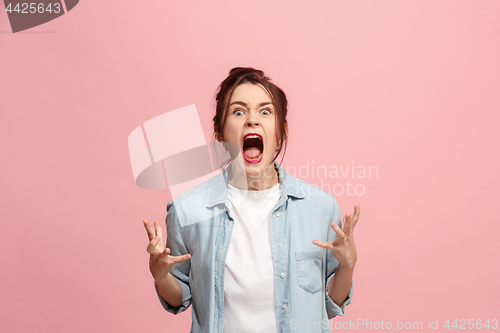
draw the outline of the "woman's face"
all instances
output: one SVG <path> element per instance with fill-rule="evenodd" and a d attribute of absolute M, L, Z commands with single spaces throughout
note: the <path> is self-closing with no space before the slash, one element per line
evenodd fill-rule
<path fill-rule="evenodd" d="M 264 88 L 259 84 L 254 84 L 249 82 L 245 82 L 236 87 L 229 102 L 223 133 L 224 141 L 232 143 L 239 146 L 245 168 L 247 174 L 258 177 L 262 175 L 267 166 L 271 164 L 277 148 L 276 135 L 276 115 L 274 106 L 270 97 Z"/>

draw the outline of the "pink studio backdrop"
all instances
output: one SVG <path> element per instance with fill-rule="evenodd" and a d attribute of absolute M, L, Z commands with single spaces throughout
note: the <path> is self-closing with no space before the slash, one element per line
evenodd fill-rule
<path fill-rule="evenodd" d="M 299 178 L 334 190 L 344 216 L 359 202 L 362 214 L 356 229 L 358 259 L 354 279 L 354 295 L 344 317 L 337 317 L 331 322 L 368 321 L 375 323 L 422 322 L 426 332 L 430 319 L 442 328 L 447 319 L 500 320 L 499 214 L 500 159 L 498 154 L 500 110 L 500 2 L 496 0 L 470 1 L 275 1 L 83 1 L 62 17 L 24 32 L 12 34 L 5 10 L 0 10 L 0 79 L 2 204 L 0 321 L 3 332 L 189 332 L 192 309 L 176 317 L 163 310 L 157 298 L 148 266 L 147 237 L 141 220 L 164 222 L 167 202 L 172 198 L 169 190 L 146 190 L 135 185 L 126 140 L 132 130 L 146 121 L 171 110 L 195 103 L 207 142 L 212 140 L 213 95 L 217 86 L 233 66 L 251 66 L 264 70 L 290 97 L 290 143 L 282 166 L 295 167 Z M 339 177 L 311 174 L 319 166 L 339 169 Z M 358 177 L 359 168 L 371 168 L 373 173 Z"/>

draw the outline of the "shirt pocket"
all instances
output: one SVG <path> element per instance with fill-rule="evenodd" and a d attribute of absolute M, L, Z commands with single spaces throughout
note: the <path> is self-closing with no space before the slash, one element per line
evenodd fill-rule
<path fill-rule="evenodd" d="M 322 263 L 323 251 L 319 250 L 310 251 L 295 252 L 296 263 L 297 267 L 297 279 L 299 287 L 311 293 L 315 293 L 322 289 Z"/>

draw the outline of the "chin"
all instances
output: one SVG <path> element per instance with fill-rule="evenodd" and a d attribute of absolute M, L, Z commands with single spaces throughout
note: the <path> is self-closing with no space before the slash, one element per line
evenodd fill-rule
<path fill-rule="evenodd" d="M 272 167 L 273 163 L 269 163 L 270 159 L 267 159 L 263 158 L 261 162 L 257 163 L 251 163 L 245 162 L 245 167 L 247 174 L 255 176 L 259 176 L 263 174 L 267 167 Z M 269 170 L 267 174 L 269 175 Z"/>

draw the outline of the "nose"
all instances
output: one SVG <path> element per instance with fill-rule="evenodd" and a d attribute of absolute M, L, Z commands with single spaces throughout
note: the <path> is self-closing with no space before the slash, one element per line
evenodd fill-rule
<path fill-rule="evenodd" d="M 249 112 L 249 115 L 246 122 L 246 126 L 249 127 L 256 127 L 260 125 L 257 115 L 256 116 L 255 112 Z"/>

